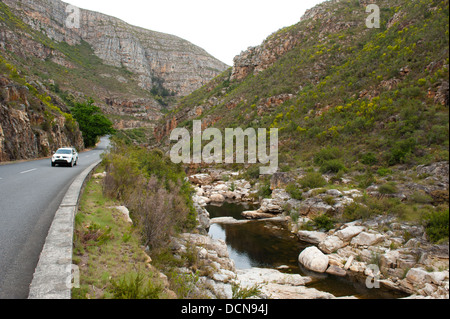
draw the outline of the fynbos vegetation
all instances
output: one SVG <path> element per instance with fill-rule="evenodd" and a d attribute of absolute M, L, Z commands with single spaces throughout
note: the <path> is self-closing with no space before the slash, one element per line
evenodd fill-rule
<path fill-rule="evenodd" d="M 104 159 L 107 175 L 104 181 L 104 191 L 106 195 L 121 201 L 130 209 L 133 219 L 139 226 L 145 239 L 145 245 L 153 249 L 161 248 L 167 242 L 171 235 L 181 231 L 192 230 L 196 225 L 196 212 L 191 201 L 191 186 L 185 180 L 185 173 L 181 166 L 174 164 L 158 150 L 149 151 L 135 147 L 122 145 L 119 141 Z"/>

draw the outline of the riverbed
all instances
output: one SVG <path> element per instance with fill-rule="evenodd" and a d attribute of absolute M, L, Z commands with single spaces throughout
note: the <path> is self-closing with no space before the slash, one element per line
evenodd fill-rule
<path fill-rule="evenodd" d="M 236 203 L 226 202 L 221 205 L 209 205 L 205 207 L 209 213 L 211 219 L 219 217 L 232 217 L 237 220 L 243 221 L 243 223 L 227 224 L 212 224 L 209 230 L 209 235 L 215 239 L 221 239 L 226 242 L 230 256 L 234 261 L 237 269 L 262 268 L 276 269 L 282 272 L 314 277 L 314 281 L 306 286 L 330 293 L 337 297 L 352 296 L 362 299 L 394 299 L 406 296 L 383 289 L 368 289 L 365 285 L 363 278 L 352 277 L 348 275 L 344 277 L 327 274 L 319 274 L 306 270 L 298 261 L 299 254 L 311 244 L 299 240 L 296 235 L 289 231 L 286 222 L 266 220 L 262 221 L 245 221 L 241 214 L 243 211 L 256 209 L 252 205 L 245 203 Z"/>

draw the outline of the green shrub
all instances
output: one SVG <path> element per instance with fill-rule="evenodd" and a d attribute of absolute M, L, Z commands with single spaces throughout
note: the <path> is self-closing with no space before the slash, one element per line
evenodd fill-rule
<path fill-rule="evenodd" d="M 364 189 L 372 185 L 376 181 L 371 171 L 368 171 L 364 174 L 356 177 L 356 180 L 359 182 L 358 187 Z"/>
<path fill-rule="evenodd" d="M 145 241 L 145 245 L 153 249 L 158 249 L 166 244 L 168 239 L 177 232 L 191 230 L 196 226 L 196 212 L 191 197 L 192 188 L 186 180 L 184 171 L 180 165 L 174 164 L 158 150 L 149 151 L 143 148 L 114 143 L 111 152 L 103 157 L 107 174 L 105 178 L 103 187 L 105 195 L 121 201 L 130 209 L 133 219 L 141 230 Z"/>
<path fill-rule="evenodd" d="M 344 212 L 343 215 L 344 219 L 348 221 L 352 221 L 360 219 L 366 219 L 372 216 L 372 212 L 369 207 L 366 206 L 359 203 L 354 202 L 344 208 Z"/>
<path fill-rule="evenodd" d="M 414 138 L 409 138 L 409 139 L 402 141 L 396 142 L 392 148 L 389 157 L 388 162 L 390 166 L 398 164 L 405 163 L 409 155 L 411 155 L 414 150 L 415 150 L 417 142 Z"/>
<path fill-rule="evenodd" d="M 334 228 L 335 221 L 332 218 L 325 214 L 313 218 L 313 222 L 316 228 L 317 227 L 319 229 L 323 229 L 327 231 L 328 231 Z"/>
<path fill-rule="evenodd" d="M 416 191 L 410 196 L 409 200 L 416 203 L 425 204 L 429 204 L 433 202 L 433 198 L 425 193 L 421 191 Z"/>
<path fill-rule="evenodd" d="M 329 205 L 332 206 L 336 204 L 336 201 L 334 197 L 330 195 L 326 196 L 323 199 L 324 202 Z"/>
<path fill-rule="evenodd" d="M 258 191 L 258 196 L 264 198 L 270 198 L 272 193 L 271 186 L 270 188 L 270 183 L 268 180 L 260 184 Z"/>
<path fill-rule="evenodd" d="M 232 284 L 232 299 L 247 299 L 257 297 L 261 295 L 261 287 L 258 285 L 253 286 L 248 288 L 244 288 L 237 284 Z"/>
<path fill-rule="evenodd" d="M 320 172 L 323 173 L 337 173 L 342 171 L 344 172 L 346 171 L 346 167 L 345 166 L 340 159 L 333 159 L 331 160 L 330 160 L 323 162 L 320 168 Z"/>
<path fill-rule="evenodd" d="M 320 166 L 326 162 L 332 160 L 340 158 L 342 155 L 342 153 L 340 149 L 336 147 L 328 147 L 319 151 L 314 157 L 314 163 Z"/>
<path fill-rule="evenodd" d="M 294 199 L 301 200 L 303 199 L 302 192 L 299 188 L 296 183 L 289 183 L 286 188 L 286 192 Z"/>
<path fill-rule="evenodd" d="M 361 162 L 366 165 L 373 165 L 377 163 L 377 159 L 375 155 L 373 153 L 369 152 L 369 153 L 363 155 L 361 159 Z"/>
<path fill-rule="evenodd" d="M 292 222 L 297 223 L 299 219 L 300 215 L 300 213 L 299 212 L 295 210 L 291 210 L 290 213 L 290 215 Z"/>
<path fill-rule="evenodd" d="M 435 125 L 434 124 L 427 134 L 427 139 L 429 144 L 441 144 L 446 143 L 448 146 L 449 134 L 449 126 L 447 125 Z"/>
<path fill-rule="evenodd" d="M 113 299 L 125 299 L 129 300 L 148 299 L 159 299 L 159 295 L 163 292 L 163 287 L 160 285 L 155 285 L 151 279 L 145 279 L 146 276 L 140 273 L 132 274 L 125 276 L 118 280 L 111 280 L 111 285 L 110 292 L 112 295 Z"/>
<path fill-rule="evenodd" d="M 380 168 L 377 170 L 377 174 L 382 177 L 389 175 L 393 173 L 391 169 L 385 168 Z"/>
<path fill-rule="evenodd" d="M 398 190 L 394 183 L 390 182 L 391 183 L 387 183 L 380 186 L 379 187 L 378 189 L 379 193 L 384 194 L 394 194 L 399 191 Z"/>
<path fill-rule="evenodd" d="M 302 187 L 307 188 L 317 188 L 325 186 L 327 182 L 326 181 L 323 177 L 321 173 L 315 172 L 311 172 L 309 173 L 308 173 L 302 178 L 299 181 Z"/>
<path fill-rule="evenodd" d="M 437 243 L 449 238 L 449 210 L 447 209 L 442 211 L 441 211 L 430 214 L 427 218 L 426 223 L 426 233 L 431 242 Z"/>
<path fill-rule="evenodd" d="M 243 177 L 248 180 L 251 179 L 258 179 L 260 175 L 260 170 L 259 166 L 255 165 L 251 165 L 245 172 Z"/>

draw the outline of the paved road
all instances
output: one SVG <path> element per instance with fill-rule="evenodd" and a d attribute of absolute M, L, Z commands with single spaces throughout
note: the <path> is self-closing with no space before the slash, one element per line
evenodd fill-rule
<path fill-rule="evenodd" d="M 80 153 L 78 165 L 74 167 L 51 167 L 51 160 L 47 159 L 0 166 L 0 299 L 24 299 L 28 297 L 29 289 L 37 263 L 54 216 L 67 190 L 75 178 L 90 165 L 97 161 L 109 144 L 108 138 L 103 138 L 96 149 L 88 152 Z"/>

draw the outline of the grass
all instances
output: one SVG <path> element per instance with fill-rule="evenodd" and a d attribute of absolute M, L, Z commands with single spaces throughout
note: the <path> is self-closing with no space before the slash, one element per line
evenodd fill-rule
<path fill-rule="evenodd" d="M 198 269 L 200 263 L 196 247 L 187 246 L 187 251 L 175 256 L 169 244 L 171 238 L 193 226 L 188 217 L 180 221 L 175 218 L 165 219 L 172 208 L 166 205 L 172 204 L 176 206 L 173 212 L 179 217 L 183 216 L 181 209 L 188 213 L 188 209 L 182 204 L 186 198 L 180 195 L 180 189 L 175 190 L 171 178 L 177 181 L 179 176 L 174 167 L 168 168 L 169 163 L 163 163 L 158 152 L 150 153 L 136 149 L 127 148 L 127 157 L 119 157 L 117 153 L 104 158 L 104 165 L 113 162 L 117 170 L 112 173 L 116 177 L 124 177 L 118 181 L 120 185 L 126 185 L 133 193 L 131 204 L 130 215 L 134 224 L 129 224 L 121 213 L 113 207 L 122 205 L 124 199 L 117 194 L 127 192 L 123 187 L 111 193 L 111 172 L 103 179 L 92 179 L 88 182 L 80 202 L 79 210 L 75 220 L 75 229 L 73 261 L 80 269 L 80 288 L 72 290 L 72 298 L 77 299 L 95 298 L 112 299 L 178 299 L 205 298 L 204 290 L 200 289 L 198 282 L 200 273 L 190 274 L 180 274 L 177 269 L 183 267 Z M 143 188 L 133 182 L 144 179 L 151 170 L 160 175 L 167 185 L 162 184 L 153 176 L 144 184 L 151 188 L 142 192 Z M 155 217 L 162 217 L 163 224 L 151 225 Z M 134 167 L 139 162 L 148 173 Z M 142 220 L 142 214 L 147 211 L 152 215 Z M 168 275 L 165 280 L 160 279 L 160 272 Z M 109 170 L 102 166 L 98 171 Z M 149 205 L 157 208 L 148 211 Z M 186 196 L 190 195 L 190 190 L 186 189 Z M 151 194 L 154 187 L 156 193 Z"/>
<path fill-rule="evenodd" d="M 80 288 L 73 288 L 72 293 L 72 299 L 89 299 L 102 298 L 106 299 L 142 297 L 156 299 L 168 297 L 161 280 L 157 275 L 157 271 L 150 266 L 148 257 L 141 245 L 142 239 L 138 229 L 128 223 L 120 212 L 112 207 L 120 205 L 116 201 L 103 197 L 102 181 L 97 179 L 91 179 L 87 184 L 80 202 L 79 210 L 75 219 L 75 227 L 73 261 L 80 269 Z"/>

